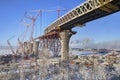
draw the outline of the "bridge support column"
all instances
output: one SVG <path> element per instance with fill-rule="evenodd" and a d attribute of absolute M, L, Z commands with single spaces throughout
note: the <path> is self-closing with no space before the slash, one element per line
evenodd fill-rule
<path fill-rule="evenodd" d="M 34 41 L 33 44 L 33 51 L 37 59 L 38 56 L 38 53 L 39 41 Z"/>
<path fill-rule="evenodd" d="M 68 60 L 69 56 L 69 52 L 68 54 L 69 50 L 69 41 L 72 35 L 73 34 L 75 33 L 69 30 L 65 30 L 61 32 L 60 33 L 60 37 L 61 41 L 60 39 L 61 45 L 61 60 L 64 61 Z"/>

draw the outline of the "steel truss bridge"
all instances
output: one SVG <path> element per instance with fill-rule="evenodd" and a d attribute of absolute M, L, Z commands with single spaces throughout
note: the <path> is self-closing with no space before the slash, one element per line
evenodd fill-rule
<path fill-rule="evenodd" d="M 81 27 L 86 23 L 97 19 L 102 17 L 107 16 L 114 13 L 119 11 L 120 9 L 120 0 L 87 0 L 87 1 L 79 5 L 67 13 L 56 20 L 47 27 L 44 32 L 45 33 L 44 35 L 37 38 L 35 39 L 40 39 L 40 47 L 43 48 L 49 48 L 53 51 L 55 56 L 57 56 L 59 54 L 61 47 L 60 41 L 61 37 L 59 34 L 60 33 L 66 30 L 68 30 L 73 34 L 76 32 L 71 31 L 72 28 L 77 26 L 81 26 Z"/>

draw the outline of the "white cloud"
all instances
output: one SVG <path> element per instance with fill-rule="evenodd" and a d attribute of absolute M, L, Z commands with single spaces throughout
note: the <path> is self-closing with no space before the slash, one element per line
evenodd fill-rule
<path fill-rule="evenodd" d="M 120 40 L 106 41 L 96 43 L 93 39 L 87 38 L 81 38 L 83 39 L 78 39 L 70 42 L 70 47 L 77 48 L 100 48 L 113 49 L 120 49 Z"/>

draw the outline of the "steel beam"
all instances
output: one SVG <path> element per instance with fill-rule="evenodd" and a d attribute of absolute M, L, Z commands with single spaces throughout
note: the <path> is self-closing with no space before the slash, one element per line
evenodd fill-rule
<path fill-rule="evenodd" d="M 106 16 L 115 12 L 119 11 L 120 9 L 120 4 L 117 3 L 120 3 L 120 0 L 87 0 L 87 1 L 79 5 L 75 8 L 73 9 L 69 12 L 61 17 L 55 21 L 45 29 L 45 34 L 54 30 L 59 27 L 61 28 L 59 29 L 66 30 L 64 29 L 69 29 L 73 27 L 75 27 L 75 25 L 79 23 L 79 24 L 83 25 L 81 24 L 85 24 L 85 23 L 101 17 Z M 97 14 L 93 15 L 94 12 Z M 81 21 L 81 18 L 85 18 L 83 19 Z M 91 17 L 92 14 L 93 16 Z M 97 12 L 98 10 L 98 14 Z M 99 13 L 100 11 L 100 15 Z M 100 16 L 97 16 L 98 15 Z"/>

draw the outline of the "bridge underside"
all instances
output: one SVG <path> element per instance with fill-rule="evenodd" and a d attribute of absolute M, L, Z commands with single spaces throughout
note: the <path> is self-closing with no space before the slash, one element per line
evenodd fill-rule
<path fill-rule="evenodd" d="M 115 0 L 105 5 L 90 12 L 85 14 L 84 15 L 77 18 L 71 21 L 70 21 L 67 23 L 61 26 L 61 29 L 70 29 L 76 26 L 74 25 L 77 24 L 83 24 L 96 19 L 101 18 L 108 15 L 112 14 L 119 11 L 120 9 L 120 0 Z M 79 10 L 78 13 L 80 13 Z"/>
<path fill-rule="evenodd" d="M 68 29 L 67 30 L 79 25 L 79 26 L 84 24 L 90 21 L 106 16 L 114 13 L 120 10 L 120 0 L 87 0 L 86 2 L 78 6 L 74 9 L 69 12 L 61 17 L 55 21 L 45 29 L 45 34 L 55 30 L 57 29 L 64 30 Z"/>

